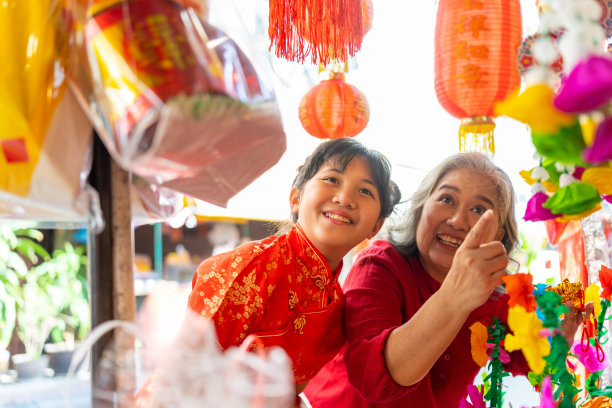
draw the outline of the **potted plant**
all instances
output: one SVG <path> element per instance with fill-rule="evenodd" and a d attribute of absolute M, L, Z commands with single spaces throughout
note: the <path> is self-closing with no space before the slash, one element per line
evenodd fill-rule
<path fill-rule="evenodd" d="M 74 247 L 67 241 L 62 249 L 55 250 L 50 260 L 39 265 L 37 269 L 50 278 L 46 289 L 52 300 L 51 306 L 56 317 L 55 324 L 50 333 L 50 342 L 44 345 L 45 353 L 50 356 L 50 365 L 56 373 L 66 373 L 75 347 L 75 343 L 81 340 L 88 334 L 90 326 L 90 315 L 87 278 L 87 259 L 84 245 Z"/>
<path fill-rule="evenodd" d="M 23 289 L 22 282 L 28 279 L 28 266 L 49 259 L 49 253 L 38 243 L 44 238 L 40 231 L 33 229 L 13 229 L 6 227 L 0 227 L 0 349 L 5 350 L 11 340 L 23 297 Z M 21 369 L 21 362 L 31 360 L 33 353 L 30 346 L 30 356 L 17 355 L 13 356 L 13 363 Z M 6 351 L 1 354 L 6 356 Z"/>

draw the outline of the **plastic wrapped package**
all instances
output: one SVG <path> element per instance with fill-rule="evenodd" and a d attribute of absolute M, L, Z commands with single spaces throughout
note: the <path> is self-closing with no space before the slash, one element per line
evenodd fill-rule
<path fill-rule="evenodd" d="M 174 219 L 180 211 L 182 207 L 183 199 L 182 195 L 173 190 L 153 184 L 151 184 L 137 175 L 133 175 L 131 185 L 131 203 L 132 222 L 134 226 L 149 224 Z"/>
<path fill-rule="evenodd" d="M 224 33 L 200 19 L 193 9 L 171 0 L 74 0 L 71 10 L 82 29 L 76 59 L 81 68 L 74 84 L 98 132 L 112 156 L 126 169 L 130 169 L 150 182 L 222 206 L 233 196 L 278 161 L 286 149 L 286 140 L 274 94 L 235 43 Z"/>
<path fill-rule="evenodd" d="M 104 361 L 98 362 L 97 383 L 92 384 L 92 391 L 98 398 L 113 401 L 120 406 L 132 405 L 140 407 L 175 408 L 217 407 L 240 408 L 288 408 L 293 406 L 295 395 L 290 359 L 281 348 L 264 349 L 258 346 L 256 337 L 247 338 L 241 347 L 233 347 L 224 352 L 219 349 L 213 323 L 184 307 L 187 292 L 176 286 L 162 285 L 149 295 L 138 318 L 138 326 L 122 321 L 107 321 L 96 327 L 75 352 L 68 374 L 70 380 L 75 369 L 89 350 L 104 334 L 115 329 L 114 336 L 134 335 L 138 340 L 135 344 L 143 344 L 141 348 L 119 350 L 115 347 L 104 350 L 101 354 Z M 137 389 L 137 393 L 115 393 L 111 384 L 119 389 L 126 390 L 120 386 L 127 384 Z M 256 352 L 247 351 L 253 345 Z M 120 343 L 115 336 L 115 345 Z M 176 316 L 184 316 L 183 321 Z M 119 378 L 123 384 L 117 384 Z"/>
<path fill-rule="evenodd" d="M 68 52 L 71 33 L 67 27 L 61 0 L 5 0 L 0 8 L 0 35 L 4 59 L 0 67 L 0 185 L 0 218 L 25 220 L 32 219 L 48 222 L 85 222 L 89 217 L 90 207 L 96 207 L 97 197 L 93 190 L 86 188 L 85 181 L 90 168 L 91 126 L 72 94 L 67 91 Z"/>

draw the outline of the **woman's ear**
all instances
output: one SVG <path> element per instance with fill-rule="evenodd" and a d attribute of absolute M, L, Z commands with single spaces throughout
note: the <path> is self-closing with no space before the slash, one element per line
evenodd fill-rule
<path fill-rule="evenodd" d="M 290 196 L 290 208 L 292 213 L 298 213 L 299 209 L 299 201 L 300 197 L 299 190 L 295 187 L 291 189 Z"/>
<path fill-rule="evenodd" d="M 501 242 L 501 241 L 504 237 L 506 231 L 505 230 L 503 227 L 500 227 L 495 237 L 495 240 Z"/>

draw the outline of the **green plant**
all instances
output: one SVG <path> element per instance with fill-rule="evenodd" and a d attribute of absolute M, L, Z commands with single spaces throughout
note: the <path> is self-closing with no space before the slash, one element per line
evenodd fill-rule
<path fill-rule="evenodd" d="M 48 253 L 39 243 L 44 235 L 36 229 L 13 229 L 3 226 L 0 230 L 0 348 L 6 348 L 10 342 L 15 327 L 17 316 L 17 300 L 21 291 L 21 281 L 26 278 L 29 266 L 50 258 Z"/>
<path fill-rule="evenodd" d="M 87 258 L 85 254 L 86 247 L 82 245 L 74 248 L 69 242 L 64 242 L 64 249 L 53 251 L 52 259 L 36 267 L 43 273 L 51 278 L 47 288 L 57 319 L 51 333 L 51 339 L 54 344 L 64 342 L 71 349 L 74 345 L 75 340 L 82 340 L 88 333 L 90 326 L 90 319 L 87 277 Z"/>

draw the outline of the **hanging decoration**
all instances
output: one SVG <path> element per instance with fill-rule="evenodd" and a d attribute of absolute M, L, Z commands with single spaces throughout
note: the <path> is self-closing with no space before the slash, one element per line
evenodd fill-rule
<path fill-rule="evenodd" d="M 360 50 L 364 32 L 362 9 L 362 0 L 270 0 L 269 24 L 268 33 L 271 40 L 270 48 L 274 48 L 276 56 L 292 61 L 303 63 L 310 54 L 312 64 L 322 63 L 326 65 L 332 60 L 346 61 L 349 56 L 353 56 Z"/>
<path fill-rule="evenodd" d="M 364 94 L 357 88 L 345 82 L 345 75 L 341 72 L 332 72 L 330 79 L 324 80 L 319 84 L 309 90 L 302 99 L 299 106 L 299 118 L 302 125 L 307 132 L 313 136 L 323 139 L 329 138 L 352 137 L 361 132 L 368 124 L 370 112 L 368 103 Z"/>
<path fill-rule="evenodd" d="M 372 0 L 361 0 L 362 31 L 364 37 L 371 28 L 373 16 L 373 5 Z M 296 24 L 297 34 L 309 43 L 314 46 L 318 45 L 317 39 L 311 38 L 311 31 L 306 21 L 300 21 Z M 331 19 L 328 23 L 330 27 L 331 48 L 334 46 L 337 28 L 331 30 L 332 27 L 336 27 Z"/>
<path fill-rule="evenodd" d="M 435 32 L 435 89 L 438 100 L 444 109 L 461 120 L 459 132 L 459 150 L 464 151 L 480 151 L 493 155 L 495 151 L 493 133 L 495 125 L 493 121 L 493 106 L 495 102 L 501 100 L 520 84 L 520 77 L 516 66 L 517 50 L 520 44 L 522 30 L 520 4 L 518 0 L 439 0 Z"/>

